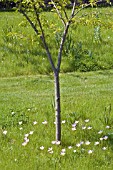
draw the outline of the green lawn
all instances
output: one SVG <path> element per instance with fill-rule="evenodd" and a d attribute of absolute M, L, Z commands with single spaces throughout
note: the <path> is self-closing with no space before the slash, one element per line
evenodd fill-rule
<path fill-rule="evenodd" d="M 25 76 L 4 78 L 0 78 L 0 169 L 3 170 L 43 170 L 83 170 L 113 170 L 113 112 L 112 108 L 113 100 L 113 70 L 109 70 L 107 71 L 103 71 L 84 73 L 69 73 L 60 75 L 61 91 L 61 98 L 62 130 L 62 145 L 55 145 L 50 143 L 55 140 L 55 128 L 54 119 L 55 119 L 53 106 L 54 104 L 54 95 L 53 76 L 43 76 L 39 75 L 35 76 Z M 76 128 L 74 123 L 77 123 Z M 78 123 L 74 121 L 79 121 Z"/>
<path fill-rule="evenodd" d="M 43 46 L 40 42 L 39 37 L 36 37 L 31 28 L 25 23 L 23 16 L 15 12 L 0 12 L 0 170 L 113 170 L 113 83 L 113 50 L 112 46 L 113 42 L 113 8 L 95 8 L 93 9 L 89 8 L 82 11 L 76 18 L 74 26 L 70 28 L 70 32 L 64 47 L 61 69 L 60 79 L 61 89 L 61 107 L 62 129 L 62 141 L 61 145 L 55 144 L 55 132 L 54 97 L 54 83 L 53 76 L 51 72 L 51 68 L 47 59 Z M 42 17 L 46 23 L 48 17 L 51 24 L 46 26 L 47 40 L 55 63 L 56 62 L 58 45 L 62 27 L 60 22 L 56 16 L 57 24 L 54 24 L 53 13 L 43 12 Z"/>

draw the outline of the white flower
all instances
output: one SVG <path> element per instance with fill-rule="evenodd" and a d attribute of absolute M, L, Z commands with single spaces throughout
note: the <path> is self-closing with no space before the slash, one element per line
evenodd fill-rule
<path fill-rule="evenodd" d="M 23 139 L 25 140 L 22 144 L 22 146 L 26 146 L 29 141 L 30 140 L 26 137 Z"/>
<path fill-rule="evenodd" d="M 75 128 L 77 124 L 75 123 L 71 125 L 73 126 L 71 127 Z"/>
<path fill-rule="evenodd" d="M 37 121 L 35 121 L 34 120 L 33 125 L 36 125 L 37 123 Z"/>
<path fill-rule="evenodd" d="M 80 147 L 82 145 L 79 143 L 75 145 L 78 147 Z"/>
<path fill-rule="evenodd" d="M 27 144 L 26 140 L 25 142 L 22 143 L 22 146 L 26 146 Z"/>
<path fill-rule="evenodd" d="M 100 134 L 104 131 L 101 130 L 97 133 Z"/>
<path fill-rule="evenodd" d="M 101 142 L 103 139 L 104 138 L 100 138 Z"/>
<path fill-rule="evenodd" d="M 66 151 L 66 149 L 65 148 L 61 150 L 61 155 L 64 156 Z"/>
<path fill-rule="evenodd" d="M 48 152 L 52 151 L 53 149 L 51 146 L 49 149 L 48 147 Z"/>
<path fill-rule="evenodd" d="M 50 143 L 55 144 L 56 144 L 56 141 L 53 141 Z"/>
<path fill-rule="evenodd" d="M 84 141 L 81 141 L 80 143 L 81 145 L 84 144 Z"/>
<path fill-rule="evenodd" d="M 53 144 L 60 145 L 62 143 L 59 141 L 52 141 L 51 143 Z"/>
<path fill-rule="evenodd" d="M 110 127 L 111 126 L 106 126 L 106 129 L 109 129 Z"/>
<path fill-rule="evenodd" d="M 7 130 L 4 130 L 3 133 L 5 136 L 7 134 Z"/>
<path fill-rule="evenodd" d="M 89 150 L 88 153 L 89 154 L 93 153 L 93 150 Z"/>
<path fill-rule="evenodd" d="M 29 133 L 31 136 L 34 132 L 35 131 L 30 131 Z"/>
<path fill-rule="evenodd" d="M 104 136 L 103 139 L 106 140 L 108 139 L 108 136 Z"/>
<path fill-rule="evenodd" d="M 56 145 L 60 145 L 62 143 L 60 141 L 56 141 Z"/>
<path fill-rule="evenodd" d="M 51 146 L 49 149 L 48 147 L 48 151 L 51 155 L 53 152 L 53 148 Z"/>
<path fill-rule="evenodd" d="M 107 148 L 108 147 L 103 147 L 102 150 L 106 150 Z"/>
<path fill-rule="evenodd" d="M 30 108 L 28 108 L 28 111 L 30 111 Z"/>
<path fill-rule="evenodd" d="M 64 156 L 65 154 L 65 152 L 61 152 L 60 156 L 61 155 Z"/>
<path fill-rule="evenodd" d="M 66 149 L 65 148 L 60 151 L 62 152 L 66 152 Z"/>
<path fill-rule="evenodd" d="M 28 138 L 26 137 L 24 137 L 25 142 Z"/>
<path fill-rule="evenodd" d="M 68 146 L 68 149 L 72 149 L 72 146 Z"/>
<path fill-rule="evenodd" d="M 86 141 L 85 144 L 88 145 L 92 142 Z"/>
<path fill-rule="evenodd" d="M 12 115 L 16 114 L 14 113 L 16 112 L 11 112 Z"/>
<path fill-rule="evenodd" d="M 98 141 L 94 143 L 94 145 L 98 145 L 100 143 Z"/>
<path fill-rule="evenodd" d="M 20 120 L 19 125 L 22 125 L 22 121 L 21 122 Z"/>
<path fill-rule="evenodd" d="M 65 124 L 66 122 L 66 120 L 62 120 L 62 124 Z"/>
<path fill-rule="evenodd" d="M 76 127 L 72 127 L 72 131 L 75 131 L 76 129 Z"/>
<path fill-rule="evenodd" d="M 18 129 L 22 130 L 24 128 L 21 127 Z"/>
<path fill-rule="evenodd" d="M 16 162 L 17 160 L 15 157 L 14 161 Z"/>
<path fill-rule="evenodd" d="M 26 137 L 27 137 L 30 135 L 28 134 L 23 135 Z"/>
<path fill-rule="evenodd" d="M 53 154 L 53 150 L 48 152 L 51 154 Z"/>
<path fill-rule="evenodd" d="M 41 145 L 40 150 L 44 150 L 44 146 L 42 146 Z"/>
<path fill-rule="evenodd" d="M 53 123 L 56 125 L 56 122 Z"/>
<path fill-rule="evenodd" d="M 76 120 L 75 123 L 76 124 L 78 124 L 80 122 Z"/>
<path fill-rule="evenodd" d="M 90 126 L 86 128 L 89 130 L 93 128 Z"/>
<path fill-rule="evenodd" d="M 28 138 L 24 138 L 25 142 L 28 143 L 29 141 L 29 139 Z"/>
<path fill-rule="evenodd" d="M 45 121 L 43 122 L 41 123 L 45 125 L 49 122 Z"/>
<path fill-rule="evenodd" d="M 86 128 L 86 126 L 82 126 L 82 129 L 85 130 Z"/>
<path fill-rule="evenodd" d="M 85 123 L 89 122 L 89 119 L 87 119 L 83 121 L 87 122 Z"/>
<path fill-rule="evenodd" d="M 76 153 L 76 150 L 73 150 L 74 153 Z"/>

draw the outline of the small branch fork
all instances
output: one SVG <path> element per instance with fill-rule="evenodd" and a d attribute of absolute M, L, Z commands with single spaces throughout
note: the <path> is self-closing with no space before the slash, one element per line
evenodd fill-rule
<path fill-rule="evenodd" d="M 65 17 L 63 18 L 61 13 L 59 9 L 57 7 L 54 1 L 55 0 L 51 0 L 51 2 L 56 11 L 64 26 L 64 32 L 63 32 L 61 40 L 60 45 L 58 52 L 58 56 L 57 67 L 54 66 L 56 65 L 54 65 L 52 57 L 47 44 L 46 42 L 45 33 L 44 33 L 42 25 L 40 20 L 39 13 L 38 14 L 37 9 L 35 4 L 35 0 L 31 0 L 33 4 L 34 11 L 39 25 L 40 30 L 42 35 L 40 37 L 42 41 L 44 46 L 50 63 L 53 71 L 55 73 L 56 71 L 60 71 L 60 67 L 61 63 L 62 55 L 63 48 L 66 37 L 67 33 L 68 35 L 68 30 L 72 22 L 72 19 L 82 10 L 87 7 L 91 5 L 91 3 L 87 4 L 86 4 L 76 11 L 76 14 L 75 11 L 77 3 L 77 0 L 74 0 L 72 11 L 70 16 L 69 18 L 66 12 L 64 8 L 63 10 L 64 14 Z M 22 9 L 22 4 L 21 6 L 22 0 L 20 0 L 20 5 L 19 10 L 24 16 L 30 24 L 31 26 L 34 30 L 37 35 L 39 34 L 39 32 L 36 26 L 32 21 L 28 15 L 27 15 L 25 10 Z M 101 2 L 99 1 L 101 0 L 97 1 L 97 2 Z"/>
<path fill-rule="evenodd" d="M 65 27 L 63 34 L 61 39 L 60 46 L 58 54 L 58 61 L 57 66 L 57 70 L 60 71 L 60 68 L 62 56 L 62 52 L 64 44 L 66 37 L 67 33 L 68 35 L 68 30 L 71 24 L 71 22 L 74 16 L 76 4 L 77 2 L 77 0 L 74 0 L 74 2 L 71 15 L 66 24 Z M 65 12 L 66 17 L 67 15 L 65 10 Z"/>
<path fill-rule="evenodd" d="M 40 30 L 42 35 L 40 37 L 42 41 L 44 46 L 50 63 L 53 71 L 55 73 L 57 70 L 59 73 L 60 69 L 61 61 L 62 57 L 62 53 L 64 44 L 66 37 L 67 33 L 68 35 L 68 30 L 72 22 L 72 19 L 82 10 L 87 7 L 91 5 L 92 4 L 87 4 L 83 6 L 81 7 L 83 8 L 78 9 L 76 12 L 75 14 L 75 12 L 77 1 L 78 0 L 74 0 L 72 11 L 70 16 L 69 18 L 64 8 L 63 10 L 64 14 L 65 17 L 63 19 L 61 12 L 60 14 L 60 10 L 57 7 L 54 1 L 52 0 L 51 1 L 56 11 L 64 26 L 64 32 L 63 32 L 61 40 L 60 45 L 58 52 L 58 56 L 57 67 L 54 66 L 56 65 L 54 65 L 52 57 L 47 44 L 46 42 L 45 33 L 44 33 L 42 25 L 40 20 L 39 13 L 37 11 L 36 4 L 35 6 L 35 2 L 34 0 L 30 0 L 33 2 L 33 6 L 34 10 L 38 23 Z M 36 26 L 32 21 L 28 15 L 26 14 L 25 10 L 22 9 L 22 7 L 21 5 L 19 10 L 24 16 L 30 24 L 31 26 L 34 30 L 37 35 L 39 34 L 39 32 Z M 20 5 L 22 1 L 20 0 Z"/>

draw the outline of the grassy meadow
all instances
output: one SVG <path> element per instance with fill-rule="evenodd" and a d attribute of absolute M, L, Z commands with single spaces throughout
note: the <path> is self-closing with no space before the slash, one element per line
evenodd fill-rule
<path fill-rule="evenodd" d="M 61 72 L 84 71 L 90 71 L 110 69 L 113 68 L 113 48 L 111 48 L 113 43 L 113 8 L 101 8 L 87 9 L 82 11 L 76 16 L 74 25 L 70 29 L 64 49 L 62 63 L 61 68 Z M 5 77 L 3 76 L 7 76 L 30 75 L 39 73 L 42 74 L 48 74 L 51 72 L 51 68 L 48 62 L 45 51 L 42 44 L 39 39 L 39 37 L 36 37 L 32 29 L 26 22 L 22 15 L 18 13 L 14 12 L 0 12 L 0 33 L 1 31 L 0 38 L 0 76 Z M 44 12 L 41 17 L 46 24 L 44 28 L 46 34 L 48 45 L 52 54 L 55 63 L 57 57 L 59 44 L 62 30 L 62 24 L 59 19 L 56 15 L 53 17 L 54 13 Z M 55 17 L 58 23 L 54 23 L 54 17 Z"/>
<path fill-rule="evenodd" d="M 23 16 L 15 12 L 0 12 L 0 97 L 0 170 L 74 170 L 113 170 L 113 50 L 112 46 L 113 42 L 113 25 L 113 8 L 99 8 L 98 10 L 96 9 L 87 9 L 81 12 L 76 19 L 77 23 L 71 29 L 63 53 L 63 57 L 60 76 L 61 92 L 61 105 L 62 127 L 62 144 L 55 143 L 55 126 L 54 103 L 54 85 L 53 76 L 44 51 L 42 44 L 38 43 L 38 37 L 36 37 L 32 30 L 23 20 Z M 49 45 L 55 61 L 57 54 L 56 47 L 58 47 L 61 30 L 61 24 L 59 20 L 57 25 L 50 25 L 54 31 L 58 27 L 58 32 L 53 32 L 46 31 Z M 45 17 L 49 17 L 53 24 L 52 14 L 47 12 Z M 56 36 L 53 40 L 51 34 Z"/>
<path fill-rule="evenodd" d="M 75 170 L 108 170 L 113 168 L 113 112 L 112 108 L 113 98 L 113 71 L 103 71 L 84 73 L 70 73 L 60 75 L 61 81 L 61 103 L 62 113 L 61 111 L 62 119 L 62 145 L 54 145 L 55 135 L 55 125 L 54 123 L 55 119 L 53 107 L 53 96 L 54 92 L 53 81 L 53 76 L 26 76 L 7 78 L 0 78 L 0 144 L 0 169 L 9 170 L 31 170 L 29 169 L 38 170 L 51 170 L 55 169 L 68 170 L 66 169 Z"/>

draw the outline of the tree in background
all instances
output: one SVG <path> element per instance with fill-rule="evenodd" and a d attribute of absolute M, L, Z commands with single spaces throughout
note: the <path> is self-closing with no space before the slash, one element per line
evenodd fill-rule
<path fill-rule="evenodd" d="M 60 68 L 62 60 L 62 53 L 64 45 L 67 35 L 69 31 L 69 27 L 77 21 L 73 19 L 75 18 L 75 16 L 83 9 L 88 6 L 92 4 L 90 3 L 84 6 L 82 5 L 76 7 L 78 1 L 77 0 L 73 0 L 71 12 L 66 10 L 66 8 L 64 8 L 70 4 L 70 1 L 68 0 L 59 0 L 61 1 L 55 0 L 51 0 L 51 2 L 49 3 L 52 7 L 51 9 L 53 13 L 53 18 L 56 13 L 62 23 L 62 33 L 59 45 L 58 53 L 57 56 L 56 61 L 55 63 L 51 52 L 49 46 L 47 39 L 47 33 L 45 29 L 46 22 L 42 22 L 44 21 L 42 16 L 43 10 L 46 4 L 45 4 L 43 0 L 23 0 L 17 1 L 15 0 L 15 1 L 18 5 L 18 11 L 23 14 L 23 15 L 31 26 L 35 32 L 36 34 L 40 39 L 43 45 L 42 45 L 45 50 L 53 72 L 54 74 L 54 79 L 55 99 L 55 109 L 56 129 L 56 141 L 61 141 L 61 116 L 60 89 L 60 82 L 59 78 Z M 58 22 L 55 18 L 54 22 L 54 26 Z M 49 17 L 47 21 L 49 24 Z"/>
<path fill-rule="evenodd" d="M 0 9 L 5 9 L 3 10 L 11 9 L 15 7 L 16 7 L 16 5 L 15 0 L 0 0 Z M 97 4 L 97 5 L 102 6 L 106 6 L 113 5 L 113 0 L 100 0 Z M 43 0 L 44 4 L 46 9 L 51 7 L 51 5 L 49 3 L 52 1 L 50 0 Z M 84 4 L 88 3 L 87 4 L 92 0 L 77 0 L 77 4 L 81 4 L 80 3 Z M 73 6 L 74 0 L 70 0 L 67 6 L 69 8 L 71 8 Z M 18 5 L 19 0 L 17 2 Z"/>
<path fill-rule="evenodd" d="M 0 0 L 0 9 L 5 9 L 3 10 L 7 9 L 11 9 L 16 6 L 16 2 L 15 4 L 14 0 Z"/>

